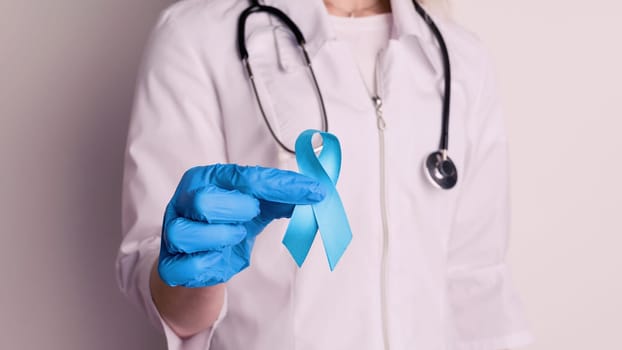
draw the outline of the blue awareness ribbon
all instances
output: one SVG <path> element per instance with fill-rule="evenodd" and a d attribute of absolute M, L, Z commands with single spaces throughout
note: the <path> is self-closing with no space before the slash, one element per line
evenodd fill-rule
<path fill-rule="evenodd" d="M 297 164 L 300 172 L 322 183 L 327 190 L 326 196 L 321 202 L 311 205 L 296 205 L 282 242 L 289 251 L 300 268 L 303 264 L 319 229 L 331 271 L 333 271 L 352 239 L 352 234 L 345 210 L 335 186 L 339 176 L 341 164 L 341 148 L 337 137 L 332 134 L 316 130 L 306 130 L 301 133 L 297 139 L 295 146 Z M 318 157 L 315 153 L 312 144 L 313 136 L 319 133 L 323 141 L 322 149 Z"/>

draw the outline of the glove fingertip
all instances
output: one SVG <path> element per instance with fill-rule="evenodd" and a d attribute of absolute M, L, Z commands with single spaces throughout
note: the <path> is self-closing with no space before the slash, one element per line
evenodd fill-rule
<path fill-rule="evenodd" d="M 314 202 L 321 202 L 326 196 L 328 192 L 328 190 L 325 185 L 319 182 L 315 182 L 315 183 L 310 186 L 309 186 L 308 190 L 307 199 Z"/>
<path fill-rule="evenodd" d="M 239 229 L 236 232 L 236 234 L 232 236 L 231 240 L 232 244 L 229 245 L 234 245 L 239 243 L 243 241 L 248 235 L 248 231 L 244 225 L 243 224 L 239 224 L 235 226 Z"/>
<path fill-rule="evenodd" d="M 168 263 L 164 260 L 160 260 L 158 263 L 157 270 L 159 278 L 167 285 L 171 287 L 175 287 L 179 285 L 179 284 L 176 280 L 175 276 L 171 275 L 171 270 L 169 265 L 168 267 Z"/>

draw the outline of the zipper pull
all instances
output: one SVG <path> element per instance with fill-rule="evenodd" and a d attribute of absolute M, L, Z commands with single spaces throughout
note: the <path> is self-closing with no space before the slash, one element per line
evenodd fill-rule
<path fill-rule="evenodd" d="M 382 99 L 378 96 L 373 96 L 372 99 L 374 103 L 376 112 L 377 120 L 377 126 L 380 131 L 385 130 L 386 126 L 386 122 L 384 118 L 383 117 L 383 112 L 382 108 L 383 104 Z"/>

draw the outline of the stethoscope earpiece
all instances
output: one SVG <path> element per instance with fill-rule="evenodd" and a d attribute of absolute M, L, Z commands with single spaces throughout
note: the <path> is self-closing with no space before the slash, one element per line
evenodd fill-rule
<path fill-rule="evenodd" d="M 443 152 L 439 150 L 430 154 L 426 159 L 424 166 L 424 172 L 426 176 L 434 186 L 443 189 L 450 189 L 454 187 L 457 182 L 457 170 L 452 160 L 448 156 L 444 156 Z"/>

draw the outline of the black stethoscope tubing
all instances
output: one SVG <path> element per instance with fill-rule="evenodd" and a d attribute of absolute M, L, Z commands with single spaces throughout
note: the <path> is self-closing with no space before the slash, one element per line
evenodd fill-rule
<path fill-rule="evenodd" d="M 282 142 L 276 134 L 267 117 L 259 96 L 252 69 L 248 60 L 249 56 L 246 46 L 245 39 L 245 33 L 246 21 L 249 16 L 254 13 L 264 12 L 274 16 L 287 26 L 294 35 L 298 44 L 302 50 L 305 61 L 313 81 L 314 86 L 321 110 L 322 118 L 322 131 L 328 131 L 328 120 L 324 100 L 309 56 L 305 46 L 306 42 L 301 30 L 298 27 L 285 13 L 274 7 L 259 4 L 257 0 L 251 0 L 251 5 L 242 12 L 238 20 L 237 41 L 238 51 L 246 69 L 251 82 L 252 88 L 263 118 L 272 136 L 279 146 L 291 154 L 295 154 L 295 150 L 291 149 Z"/>
<path fill-rule="evenodd" d="M 417 1 L 413 0 L 413 4 L 416 11 L 424 20 L 435 37 L 440 47 L 444 76 L 444 90 L 442 102 L 442 114 L 441 135 L 438 150 L 430 154 L 424 162 L 424 171 L 430 181 L 438 188 L 447 189 L 454 187 L 457 181 L 457 169 L 448 154 L 450 109 L 451 89 L 451 70 L 448 49 L 442 34 L 432 19 Z M 266 13 L 275 17 L 287 27 L 295 37 L 298 44 L 302 50 L 306 64 L 311 75 L 322 113 L 322 131 L 328 131 L 328 120 L 325 105 L 319 85 L 308 54 L 305 47 L 306 42 L 303 33 L 295 23 L 282 11 L 275 7 L 259 4 L 258 0 L 250 0 L 250 5 L 239 15 L 237 31 L 237 45 L 240 56 L 251 82 L 252 88 L 263 118 L 271 134 L 280 147 L 290 153 L 295 154 L 295 151 L 288 147 L 278 138 L 267 117 L 259 96 L 252 69 L 249 63 L 249 54 L 246 47 L 245 32 L 247 19 L 251 15 L 257 13 Z"/>

